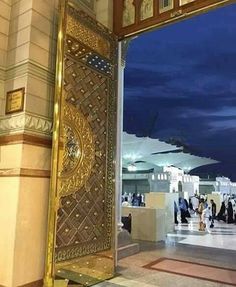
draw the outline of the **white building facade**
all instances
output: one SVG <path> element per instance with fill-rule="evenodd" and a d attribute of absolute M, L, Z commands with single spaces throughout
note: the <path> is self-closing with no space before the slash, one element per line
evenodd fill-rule
<path fill-rule="evenodd" d="M 223 177 L 216 177 L 216 179 L 214 180 L 208 180 L 210 179 L 202 180 L 200 182 L 200 193 L 209 193 L 216 192 L 223 195 L 224 194 L 231 195 L 236 194 L 236 182 L 232 182 L 230 179 L 230 178 L 222 176 Z"/>
<path fill-rule="evenodd" d="M 127 173 L 123 174 L 123 180 L 128 181 L 128 180 L 137 181 L 137 185 L 140 180 L 148 180 L 150 187 L 150 192 L 158 192 L 171 193 L 180 192 L 187 193 L 190 197 L 199 192 L 199 181 L 200 181 L 198 176 L 194 176 L 184 173 L 184 171 L 178 168 L 174 167 L 159 167 L 161 168 L 150 173 Z"/>

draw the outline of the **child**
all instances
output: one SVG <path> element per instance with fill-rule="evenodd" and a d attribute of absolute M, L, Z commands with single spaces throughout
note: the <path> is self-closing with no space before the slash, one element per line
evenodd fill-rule
<path fill-rule="evenodd" d="M 199 215 L 199 231 L 205 231 L 206 224 L 203 222 L 205 221 L 204 216 L 205 205 L 204 204 L 204 199 L 202 199 L 204 198 L 200 199 L 200 201 L 197 211 Z"/>
<path fill-rule="evenodd" d="M 213 222 L 213 218 L 212 213 L 211 206 L 208 206 L 207 208 L 203 210 L 204 221 L 205 227 L 207 222 L 211 222 L 210 224 L 210 228 L 213 228 L 214 226 Z"/>

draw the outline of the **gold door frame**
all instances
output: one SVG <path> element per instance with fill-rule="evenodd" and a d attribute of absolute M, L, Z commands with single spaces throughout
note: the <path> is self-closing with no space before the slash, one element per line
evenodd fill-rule
<path fill-rule="evenodd" d="M 117 39 L 104 27 L 79 9 L 73 1 L 61 0 L 59 10 L 60 15 L 57 50 L 56 83 L 54 114 L 53 141 L 49 206 L 47 250 L 46 256 L 44 286 L 50 287 L 55 285 L 55 279 L 67 280 L 85 286 L 89 286 L 112 277 L 115 271 L 115 168 L 117 84 Z"/>

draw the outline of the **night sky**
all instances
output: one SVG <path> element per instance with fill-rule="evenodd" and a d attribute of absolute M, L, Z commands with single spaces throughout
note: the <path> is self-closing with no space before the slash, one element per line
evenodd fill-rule
<path fill-rule="evenodd" d="M 124 130 L 139 136 L 147 136 L 173 142 L 178 141 L 185 144 L 190 152 L 196 155 L 210 157 L 220 161 L 220 164 L 195 169 L 191 174 L 198 174 L 205 177 L 207 173 L 211 176 L 226 175 L 236 182 L 236 5 L 234 4 L 184 21 L 140 36 L 131 42 L 128 52 L 126 64 L 125 79 L 124 124 Z"/>

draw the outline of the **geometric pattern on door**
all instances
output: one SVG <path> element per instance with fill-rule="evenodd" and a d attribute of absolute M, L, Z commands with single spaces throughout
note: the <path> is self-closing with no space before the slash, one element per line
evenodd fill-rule
<path fill-rule="evenodd" d="M 116 113 L 116 64 L 117 59 L 116 50 L 116 40 L 107 30 L 83 13 L 69 5 L 67 20 L 64 59 L 63 115 L 63 128 L 61 132 L 63 139 L 63 160 L 59 169 L 59 205 L 57 215 L 56 244 L 55 261 L 60 262 L 91 254 L 111 248 L 113 243 L 114 223 L 114 161 Z"/>

